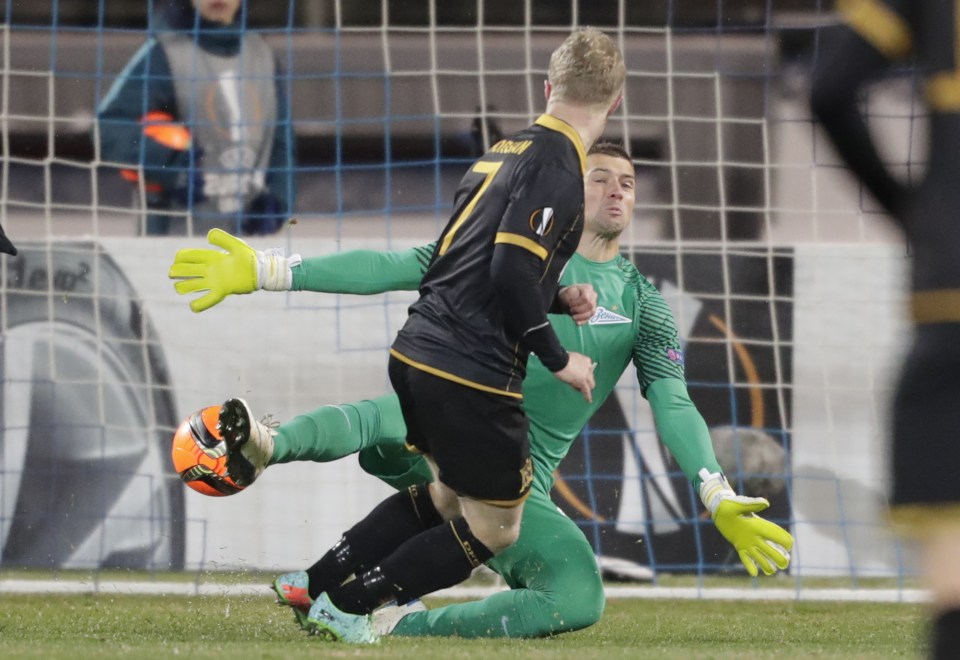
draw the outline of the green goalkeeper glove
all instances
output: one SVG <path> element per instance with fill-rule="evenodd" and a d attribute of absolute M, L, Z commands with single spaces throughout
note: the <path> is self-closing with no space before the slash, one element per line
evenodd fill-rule
<path fill-rule="evenodd" d="M 769 507 L 769 502 L 764 498 L 738 496 L 721 473 L 711 473 L 704 468 L 699 473 L 702 482 L 699 489 L 700 497 L 721 534 L 733 545 L 748 573 L 755 578 L 758 574 L 758 567 L 767 575 L 773 575 L 777 569 L 785 570 L 791 561 L 789 552 L 793 546 L 793 537 L 781 527 L 754 514 Z"/>
<path fill-rule="evenodd" d="M 211 229 L 207 237 L 209 242 L 227 251 L 203 248 L 182 249 L 177 252 L 168 274 L 169 278 L 177 280 L 175 290 L 181 295 L 201 291 L 208 291 L 205 295 L 190 301 L 190 308 L 195 312 L 199 313 L 217 304 L 230 294 L 247 294 L 260 289 L 280 291 L 290 289 L 292 282 L 292 268 L 302 262 L 299 255 L 285 257 L 280 250 L 257 251 L 242 240 L 220 229 Z"/>

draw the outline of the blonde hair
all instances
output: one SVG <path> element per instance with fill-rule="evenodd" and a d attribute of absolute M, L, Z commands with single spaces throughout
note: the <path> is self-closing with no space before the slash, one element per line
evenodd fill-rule
<path fill-rule="evenodd" d="M 585 28 L 572 34 L 552 53 L 549 64 L 548 79 L 557 100 L 579 105 L 596 105 L 612 103 L 623 90 L 626 74 L 623 57 L 614 41 L 604 33 L 594 28 Z"/>

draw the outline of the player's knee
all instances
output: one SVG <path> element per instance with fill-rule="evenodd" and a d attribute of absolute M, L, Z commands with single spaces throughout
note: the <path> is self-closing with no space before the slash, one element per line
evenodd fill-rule
<path fill-rule="evenodd" d="M 477 539 L 481 541 L 493 554 L 497 554 L 512 545 L 518 540 L 520 532 L 520 520 L 506 522 L 494 520 L 475 520 L 470 521 L 470 527 Z"/>
<path fill-rule="evenodd" d="M 518 540 L 520 533 L 520 524 L 518 520 L 516 524 L 508 526 L 501 526 L 496 531 L 488 546 L 495 554 L 501 552 L 512 545 Z"/>
<path fill-rule="evenodd" d="M 515 543 L 519 539 L 523 506 L 507 507 L 500 507 L 464 497 L 461 501 L 461 509 L 475 537 L 494 554 L 497 554 Z"/>
<path fill-rule="evenodd" d="M 579 630 L 593 625 L 599 621 L 605 608 L 605 597 L 602 583 L 598 574 L 596 580 L 584 580 L 582 575 L 573 582 L 566 582 L 562 579 L 551 584 L 549 590 L 532 591 L 531 596 L 536 599 L 528 605 L 527 611 L 539 613 L 529 619 L 527 633 L 528 637 L 544 637 Z"/>
<path fill-rule="evenodd" d="M 602 582 L 599 576 L 595 582 L 579 584 L 577 590 L 568 594 L 557 603 L 555 614 L 557 628 L 556 633 L 573 631 L 585 628 L 595 624 L 599 621 L 605 608 L 605 596 Z"/>

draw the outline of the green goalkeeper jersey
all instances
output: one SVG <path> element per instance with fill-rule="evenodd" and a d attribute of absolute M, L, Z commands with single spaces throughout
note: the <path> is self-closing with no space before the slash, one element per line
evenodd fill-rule
<path fill-rule="evenodd" d="M 660 293 L 628 260 L 619 255 L 610 261 L 597 263 L 574 253 L 561 279 L 561 286 L 589 282 L 598 294 L 597 310 L 588 323 L 578 327 L 569 315 L 550 315 L 550 320 L 563 346 L 567 349 L 585 354 L 597 363 L 594 374 L 596 384 L 592 403 L 587 403 L 580 392 L 562 382 L 533 356 L 529 360 L 527 376 L 523 385 L 524 404 L 531 426 L 531 453 L 537 466 L 537 481 L 551 476 L 584 426 L 611 393 L 631 361 L 635 364 L 641 392 L 645 394 L 650 384 L 658 379 L 673 378 L 684 384 L 683 362 L 676 325 L 670 310 Z M 553 483 L 537 483 L 548 490 Z"/>
<path fill-rule="evenodd" d="M 587 324 L 578 327 L 569 315 L 550 315 L 551 322 L 564 348 L 590 356 L 596 363 L 593 402 L 588 404 L 579 392 L 561 381 L 531 354 L 523 386 L 524 408 L 530 421 L 530 449 L 535 465 L 535 488 L 549 493 L 555 470 L 586 423 L 607 398 L 630 363 L 634 363 L 641 392 L 649 401 L 661 440 L 667 445 L 686 477 L 696 484 L 698 471 L 705 466 L 711 473 L 720 471 L 711 444 L 708 428 L 687 394 L 678 332 L 672 313 L 658 290 L 622 255 L 605 262 L 594 262 L 574 253 L 561 278 L 561 285 L 590 283 L 598 294 L 597 311 Z M 293 269 L 292 289 L 337 293 L 372 294 L 395 290 L 415 290 L 435 248 L 435 244 L 396 252 L 352 251 L 306 259 Z"/>

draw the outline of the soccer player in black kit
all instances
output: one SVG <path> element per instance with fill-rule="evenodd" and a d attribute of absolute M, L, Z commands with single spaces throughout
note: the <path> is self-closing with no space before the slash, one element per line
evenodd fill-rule
<path fill-rule="evenodd" d="M 451 219 L 441 235 L 408 318 L 392 348 L 388 372 L 400 403 L 411 446 L 426 456 L 436 479 L 389 497 L 349 531 L 319 560 L 326 586 L 307 614 L 306 629 L 327 639 L 357 643 L 375 641 L 369 613 L 388 602 L 406 603 L 423 595 L 462 582 L 472 570 L 512 544 L 518 538 L 522 509 L 533 479 L 521 389 L 528 353 L 535 353 L 555 376 L 579 390 L 589 402 L 594 384 L 592 357 L 563 349 L 546 315 L 565 311 L 584 324 L 595 311 L 596 294 L 589 285 L 557 286 L 564 266 L 577 247 L 582 232 L 586 152 L 602 134 L 608 116 L 619 106 L 626 74 L 623 58 L 614 42 L 597 29 L 584 29 L 571 34 L 552 54 L 545 88 L 546 110 L 532 126 L 497 143 L 472 166 L 459 183 Z M 235 432 L 221 414 L 225 439 Z"/>
<path fill-rule="evenodd" d="M 837 6 L 844 24 L 824 39 L 814 76 L 811 105 L 845 162 L 901 227 L 911 247 L 911 310 L 915 336 L 899 380 L 893 410 L 893 470 L 892 519 L 920 541 L 921 563 L 933 595 L 934 619 L 932 627 L 931 657 L 960 659 L 960 409 L 960 33 L 960 3 L 946 0 L 841 0 Z M 912 57 L 923 78 L 923 97 L 929 113 L 929 164 L 924 179 L 914 185 L 903 185 L 885 168 L 856 104 L 863 85 L 894 64 Z"/>

